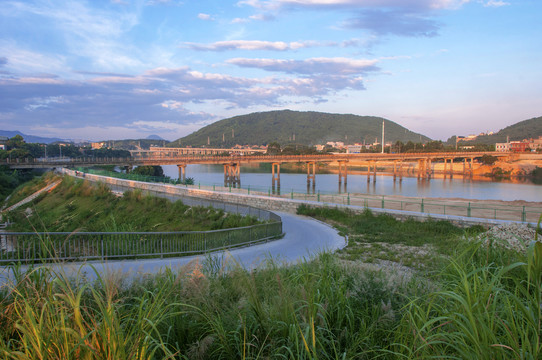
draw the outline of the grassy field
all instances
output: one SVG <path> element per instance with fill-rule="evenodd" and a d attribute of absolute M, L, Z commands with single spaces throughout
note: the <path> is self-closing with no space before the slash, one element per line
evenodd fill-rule
<path fill-rule="evenodd" d="M 415 276 L 403 277 L 388 272 L 367 270 L 345 262 L 330 254 L 324 254 L 309 262 L 286 268 L 270 260 L 265 266 L 250 272 L 238 267 L 232 261 L 194 263 L 176 272 L 169 271 L 128 284 L 113 276 L 99 279 L 90 285 L 83 276 L 75 280 L 41 267 L 24 273 L 13 267 L 16 283 L 2 288 L 0 306 L 0 355 L 9 359 L 329 359 L 540 359 L 542 352 L 540 335 L 541 311 L 542 243 L 531 247 L 527 254 L 506 254 L 471 242 L 430 277 Z"/>
<path fill-rule="evenodd" d="M 368 210 L 361 214 L 334 208 L 315 208 L 302 205 L 298 209 L 299 214 L 311 216 L 334 225 L 344 234 L 348 236 L 348 246 L 337 253 L 343 260 L 358 261 L 365 263 L 377 263 L 385 261 L 398 263 L 417 270 L 434 270 L 438 268 L 439 261 L 444 257 L 452 255 L 456 248 L 467 238 L 473 237 L 485 231 L 484 227 L 476 226 L 466 229 L 459 228 L 446 221 L 429 220 L 422 222 L 411 219 L 400 221 L 387 214 L 376 215 Z"/>
<path fill-rule="evenodd" d="M 127 192 L 121 197 L 114 195 L 105 184 L 94 185 L 88 182 L 69 177 L 65 177 L 60 185 L 48 194 L 42 194 L 32 203 L 10 212 L 9 217 L 14 222 L 9 231 L 52 232 L 92 231 L 106 232 L 127 231 L 188 231 L 211 230 L 247 226 L 259 223 L 255 217 L 228 214 L 210 207 L 188 207 L 180 201 L 172 202 L 166 199 L 146 195 L 137 190 Z M 13 195 L 17 199 L 29 195 L 53 180 L 54 176 L 49 175 L 42 179 L 37 179 Z"/>
<path fill-rule="evenodd" d="M 0 289 L 0 358 L 13 359 L 485 359 L 540 359 L 542 355 L 542 243 L 533 241 L 526 252 L 516 252 L 486 245 L 475 238 L 482 228 L 461 229 L 444 222 L 399 222 L 389 217 L 366 212 L 360 215 L 333 209 L 300 208 L 300 212 L 329 221 L 350 237 L 348 246 L 337 254 L 324 254 L 295 266 L 284 266 L 270 258 L 265 265 L 251 271 L 243 270 L 229 257 L 192 263 L 174 272 L 170 270 L 129 283 L 111 274 L 90 284 L 82 273 L 76 280 L 42 266 L 24 271 L 14 265 L 8 269 L 15 281 Z"/>

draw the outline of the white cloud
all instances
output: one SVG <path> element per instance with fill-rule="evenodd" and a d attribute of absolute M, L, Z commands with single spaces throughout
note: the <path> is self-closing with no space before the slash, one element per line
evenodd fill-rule
<path fill-rule="evenodd" d="M 122 40 L 122 36 L 138 24 L 138 18 L 137 9 L 130 12 L 123 7 L 123 11 L 113 12 L 92 8 L 81 2 L 58 2 L 40 2 L 36 4 L 18 3 L 10 3 L 7 7 L 6 16 L 15 17 L 30 14 L 41 17 L 51 24 L 51 30 L 63 34 L 67 50 L 65 56 L 86 57 L 97 67 L 101 69 L 117 69 L 136 68 L 142 66 L 142 62 L 135 58 L 131 53 L 137 53 L 133 47 Z"/>
<path fill-rule="evenodd" d="M 188 43 L 184 44 L 194 50 L 205 51 L 215 51 L 238 50 L 248 50 L 252 51 L 257 50 L 267 50 L 278 51 L 295 50 L 303 48 L 322 46 L 329 45 L 327 44 L 323 44 L 316 41 L 290 42 L 290 43 L 280 41 L 270 42 L 272 41 L 249 40 L 231 40 L 227 41 L 220 41 L 208 44 Z"/>
<path fill-rule="evenodd" d="M 199 13 L 197 17 L 202 20 L 208 21 L 213 19 L 212 18 L 211 15 L 203 13 Z"/>
<path fill-rule="evenodd" d="M 341 7 L 362 8 L 381 7 L 437 9 L 450 8 L 456 8 L 472 0 L 245 0 L 237 2 L 238 6 L 245 5 L 260 9 L 275 10 L 284 7 Z"/>
<path fill-rule="evenodd" d="M 336 57 L 337 58 L 314 58 L 303 60 L 264 59 L 233 58 L 227 61 L 228 63 L 243 67 L 257 68 L 269 71 L 276 71 L 288 73 L 307 74 L 355 74 L 379 70 L 376 66 L 378 60 L 360 60 Z"/>
<path fill-rule="evenodd" d="M 507 6 L 511 4 L 509 3 L 504 1 L 498 0 L 490 0 L 485 3 L 484 4 L 485 7 L 498 7 Z"/>
<path fill-rule="evenodd" d="M 159 104 L 164 108 L 168 108 L 166 109 L 174 110 L 183 109 L 183 103 L 179 101 L 171 100 L 167 100 Z"/>

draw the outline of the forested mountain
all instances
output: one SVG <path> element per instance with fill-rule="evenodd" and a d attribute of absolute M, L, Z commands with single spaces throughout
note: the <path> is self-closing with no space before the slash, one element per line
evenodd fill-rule
<path fill-rule="evenodd" d="M 518 141 L 531 138 L 537 138 L 542 135 L 542 116 L 518 122 L 503 129 L 492 135 L 479 136 L 473 143 L 492 144 L 506 142 L 508 136 L 510 141 Z M 456 138 L 451 138 L 452 142 L 454 142 Z"/>
<path fill-rule="evenodd" d="M 382 122 L 385 121 L 385 142 L 403 141 L 424 142 L 430 141 L 428 137 L 413 132 L 392 121 L 378 117 L 322 113 L 318 112 L 301 112 L 288 110 L 253 113 L 234 117 L 222 120 L 209 125 L 185 137 L 172 142 L 168 146 L 176 147 L 183 146 L 202 146 L 208 144 L 212 147 L 230 147 L 237 144 L 244 145 L 265 145 L 271 142 L 277 142 L 281 144 L 295 144 L 311 145 L 320 144 L 330 141 L 342 141 L 349 145 L 358 142 L 373 143 L 377 138 L 380 143 L 382 134 Z"/>

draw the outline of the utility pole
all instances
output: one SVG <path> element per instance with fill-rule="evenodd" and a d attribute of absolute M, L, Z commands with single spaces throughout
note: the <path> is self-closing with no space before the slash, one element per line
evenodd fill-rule
<path fill-rule="evenodd" d="M 382 128 L 382 149 L 381 153 L 384 154 L 385 140 L 385 126 L 384 121 L 383 119 Z"/>

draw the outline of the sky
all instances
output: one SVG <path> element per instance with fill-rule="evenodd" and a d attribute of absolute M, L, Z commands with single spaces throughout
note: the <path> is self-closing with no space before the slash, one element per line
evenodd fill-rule
<path fill-rule="evenodd" d="M 498 130 L 517 122 L 542 115 L 542 0 L 142 0 L 103 0 L 81 1 L 55 0 L 2 0 L 0 8 L 0 130 L 20 130 L 27 134 L 68 139 L 102 140 L 136 138 L 158 135 L 168 140 L 177 139 L 221 119 L 255 112 L 285 109 L 361 115 L 380 116 L 437 140 L 444 140 L 454 135 L 466 135 Z"/>

